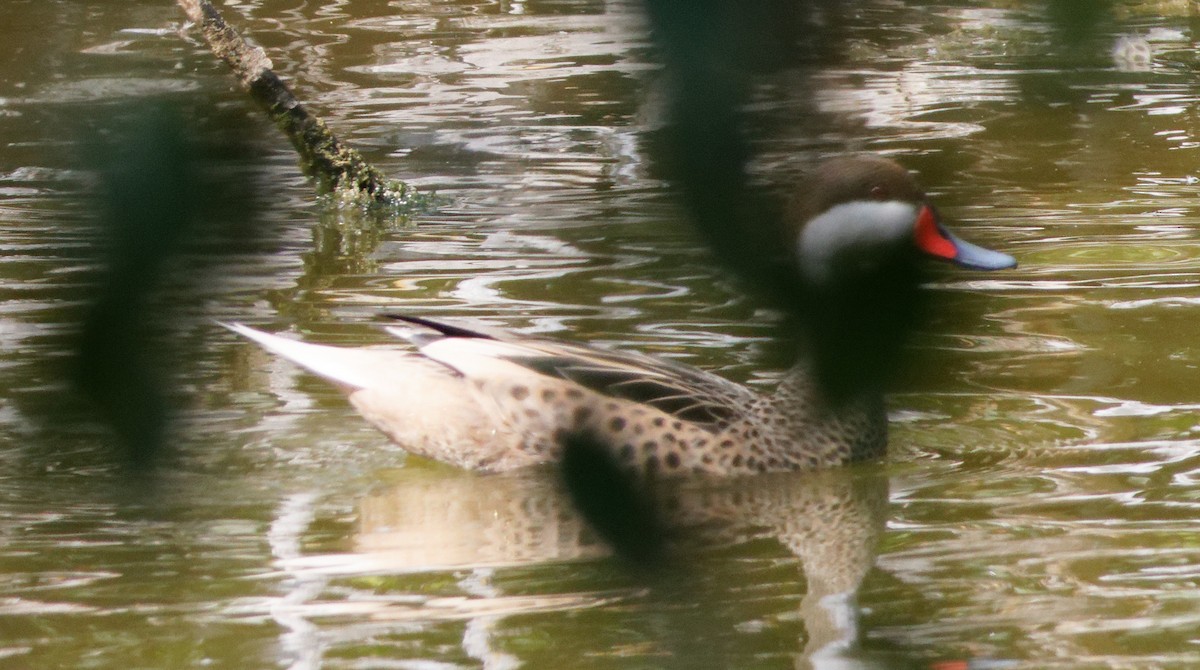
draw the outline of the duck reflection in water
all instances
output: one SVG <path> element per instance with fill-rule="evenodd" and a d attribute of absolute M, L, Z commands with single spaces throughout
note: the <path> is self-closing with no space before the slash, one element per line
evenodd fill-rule
<path fill-rule="evenodd" d="M 612 551 L 564 495 L 561 480 L 542 468 L 485 476 L 441 469 L 405 468 L 388 488 L 361 501 L 350 553 L 281 556 L 280 564 L 305 598 L 290 603 L 288 627 L 309 638 L 308 647 L 328 646 L 328 639 L 352 640 L 359 635 L 378 635 L 378 623 L 465 621 L 464 648 L 487 667 L 545 667 L 547 650 L 535 649 L 527 656 L 500 642 L 508 636 L 506 617 L 595 609 L 658 622 L 653 639 L 620 654 L 670 660 L 670 667 L 739 667 L 761 651 L 745 635 L 746 626 L 789 627 L 795 618 L 786 611 L 765 615 L 760 610 L 762 589 L 798 590 L 775 566 L 784 555 L 795 556 L 807 585 L 797 610 L 803 627 L 795 644 L 796 667 L 824 667 L 836 658 L 874 668 L 882 653 L 862 651 L 855 594 L 871 568 L 887 511 L 887 480 L 875 465 L 810 473 L 779 473 L 754 477 L 752 486 L 739 479 L 684 479 L 657 489 L 664 524 L 672 530 L 667 556 L 689 556 L 688 560 L 658 564 L 650 579 L 629 579 L 601 559 Z M 537 585 L 522 584 L 522 568 L 575 565 L 571 570 L 594 574 L 583 583 L 602 589 L 537 596 Z M 557 617 L 558 637 L 577 640 L 568 646 L 590 656 L 617 653 L 590 630 L 594 617 Z M 457 587 L 422 596 L 408 591 L 403 579 L 362 580 L 363 575 L 400 575 L 435 571 L 461 575 Z M 339 619 L 339 605 L 354 601 L 374 626 L 362 627 L 363 618 Z M 588 649 L 586 640 L 600 640 L 601 648 Z"/>

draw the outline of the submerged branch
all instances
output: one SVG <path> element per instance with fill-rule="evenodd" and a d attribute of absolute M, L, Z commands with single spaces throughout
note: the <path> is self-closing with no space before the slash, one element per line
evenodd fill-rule
<path fill-rule="evenodd" d="M 226 62 L 234 72 L 240 84 L 286 134 L 300 155 L 303 169 L 317 180 L 320 188 L 333 193 L 340 203 L 398 205 L 405 204 L 412 196 L 409 187 L 401 182 L 390 180 L 379 170 L 367 162 L 358 152 L 339 141 L 322 120 L 309 113 L 288 87 L 272 70 L 272 64 L 262 48 L 250 44 L 227 23 L 209 0 L 176 0 L 190 21 L 199 27 L 205 40 L 214 54 Z"/>

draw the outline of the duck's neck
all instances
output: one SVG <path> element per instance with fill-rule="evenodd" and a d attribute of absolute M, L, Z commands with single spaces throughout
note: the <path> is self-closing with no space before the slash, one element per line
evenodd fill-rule
<path fill-rule="evenodd" d="M 793 367 L 783 379 L 773 396 L 764 399 L 785 438 L 782 448 L 790 450 L 789 460 L 802 460 L 801 466 L 828 467 L 879 456 L 885 451 L 887 438 L 887 420 L 882 391 L 874 385 L 852 394 L 840 396 L 836 402 L 823 392 L 811 364 L 803 362 Z"/>

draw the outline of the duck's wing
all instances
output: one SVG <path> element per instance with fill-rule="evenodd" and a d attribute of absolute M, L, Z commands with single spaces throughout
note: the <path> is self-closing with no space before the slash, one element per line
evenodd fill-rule
<path fill-rule="evenodd" d="M 514 336 L 504 332 L 476 330 L 416 317 L 395 316 L 409 326 L 388 330 L 415 343 L 423 354 L 468 377 L 489 374 L 496 361 L 511 363 L 547 376 L 573 382 L 602 395 L 652 406 L 681 420 L 712 429 L 732 422 L 757 396 L 747 388 L 713 374 L 688 366 L 636 353 L 605 350 L 581 345 Z"/>

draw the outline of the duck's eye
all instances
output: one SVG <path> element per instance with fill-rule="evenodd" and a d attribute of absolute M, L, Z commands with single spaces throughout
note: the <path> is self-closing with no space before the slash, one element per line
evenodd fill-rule
<path fill-rule="evenodd" d="M 871 198 L 878 201 L 882 201 L 887 199 L 887 193 L 885 187 L 878 185 L 876 185 L 871 188 L 870 193 Z"/>

